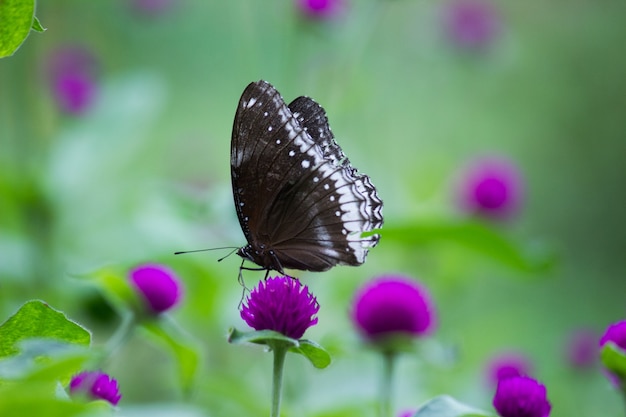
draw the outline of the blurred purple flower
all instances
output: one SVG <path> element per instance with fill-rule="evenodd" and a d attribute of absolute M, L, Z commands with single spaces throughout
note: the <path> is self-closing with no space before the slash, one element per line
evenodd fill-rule
<path fill-rule="evenodd" d="M 71 395 L 77 395 L 82 394 L 93 400 L 104 400 L 109 402 L 114 406 L 118 404 L 122 396 L 119 391 L 118 384 L 116 380 L 108 375 L 99 371 L 86 371 L 76 375 L 71 379 L 69 387 Z"/>
<path fill-rule="evenodd" d="M 395 275 L 384 275 L 368 282 L 356 292 L 351 313 L 353 323 L 365 338 L 372 340 L 397 333 L 402 333 L 414 336 L 424 336 L 433 331 L 436 325 L 436 320 L 434 308 L 427 290 L 411 278 Z"/>
<path fill-rule="evenodd" d="M 453 43 L 462 48 L 473 49 L 479 49 L 487 47 L 492 43 L 501 30 L 501 18 L 494 4 L 488 0 L 453 0 L 448 3 L 445 11 L 444 20 L 445 29 L 449 38 Z"/>
<path fill-rule="evenodd" d="M 345 7 L 345 0 L 296 0 L 299 11 L 306 17 L 316 19 L 328 19 L 337 16 L 342 13 Z"/>
<path fill-rule="evenodd" d="M 406 410 L 398 414 L 398 417 L 411 417 L 415 414 L 416 410 Z"/>
<path fill-rule="evenodd" d="M 506 352 L 493 357 L 489 362 L 487 366 L 487 377 L 490 385 L 496 387 L 500 380 L 512 377 L 523 376 L 529 375 L 531 370 L 531 365 L 529 359 L 523 354 L 515 352 Z"/>
<path fill-rule="evenodd" d="M 319 310 L 319 305 L 316 299 L 309 291 L 308 286 L 303 286 L 299 280 L 288 276 L 280 277 L 276 276 L 259 282 L 258 286 L 253 289 L 244 303 L 240 314 L 249 326 L 257 330 L 272 330 L 294 339 L 300 339 L 307 329 L 318 322 L 316 315 Z"/>
<path fill-rule="evenodd" d="M 174 0 L 131 0 L 130 5 L 134 11 L 140 14 L 148 16 L 155 16 L 163 14 L 172 8 L 172 7 L 175 2 Z"/>
<path fill-rule="evenodd" d="M 97 94 L 97 77 L 98 67 L 95 56 L 87 49 L 79 46 L 66 46 L 54 50 L 50 56 L 48 70 L 48 78 L 53 97 L 62 111 L 73 114 L 83 114 L 93 103 Z"/>
<path fill-rule="evenodd" d="M 496 410 L 501 417 L 548 417 L 551 409 L 551 405 L 547 397 L 547 391 L 544 385 L 529 377 L 522 376 L 508 378 L 502 379 L 499 383 L 493 400 L 493 404 Z"/>
<path fill-rule="evenodd" d="M 145 302 L 150 313 L 154 314 L 158 314 L 168 310 L 175 306 L 180 301 L 182 294 L 182 285 L 180 281 L 173 271 L 163 265 L 155 264 L 144 264 L 137 267 L 130 271 L 129 278 L 132 285 L 137 291 Z"/>
<path fill-rule="evenodd" d="M 588 368 L 593 366 L 597 361 L 599 353 L 597 345 L 597 337 L 596 333 L 589 329 L 579 329 L 573 332 L 572 332 L 567 343 L 566 350 L 568 362 L 574 367 L 579 368 Z"/>
<path fill-rule="evenodd" d="M 600 349 L 607 343 L 611 342 L 613 343 L 623 350 L 626 350 L 626 321 L 621 321 L 609 325 L 605 332 L 599 340 Z M 619 387 L 622 380 L 626 380 L 626 375 L 617 375 L 607 370 L 605 371 L 609 379 L 614 386 Z"/>
<path fill-rule="evenodd" d="M 462 174 L 458 194 L 459 206 L 466 212 L 481 215 L 486 217 L 503 219 L 511 216 L 518 210 L 521 204 L 523 191 L 522 178 L 516 166 L 505 158 L 491 157 L 478 159 L 469 165 Z"/>

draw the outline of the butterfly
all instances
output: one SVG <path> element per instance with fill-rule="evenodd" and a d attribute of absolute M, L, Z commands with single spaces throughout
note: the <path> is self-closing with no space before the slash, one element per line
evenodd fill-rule
<path fill-rule="evenodd" d="M 231 167 L 232 187 L 237 217 L 248 244 L 236 250 L 243 259 L 241 269 L 247 259 L 268 272 L 274 270 L 284 275 L 284 268 L 320 272 L 338 265 L 358 266 L 364 263 L 369 249 L 378 243 L 380 236 L 376 234 L 361 235 L 382 227 L 383 221 L 382 211 L 383 205 L 369 176 L 357 172 L 334 139 L 324 109 L 311 98 L 303 96 L 297 98 L 287 105 L 278 91 L 269 83 L 261 80 L 248 85 L 240 98 L 234 120 L 231 143 Z"/>

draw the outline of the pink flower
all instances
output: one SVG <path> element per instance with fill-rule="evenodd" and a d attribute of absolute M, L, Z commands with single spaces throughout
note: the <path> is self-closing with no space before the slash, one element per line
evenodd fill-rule
<path fill-rule="evenodd" d="M 76 115 L 84 113 L 94 102 L 98 91 L 97 84 L 97 75 L 98 69 L 95 57 L 88 49 L 78 46 L 64 46 L 53 51 L 50 57 L 48 73 L 49 82 L 53 97 L 62 111 Z"/>
<path fill-rule="evenodd" d="M 495 387 L 497 386 L 500 380 L 512 377 L 529 375 L 531 370 L 531 365 L 529 359 L 523 354 L 515 352 L 505 352 L 507 353 L 502 353 L 492 358 L 487 365 L 487 377 L 490 384 Z"/>
<path fill-rule="evenodd" d="M 492 157 L 478 159 L 463 170 L 458 192 L 458 201 L 461 208 L 466 212 L 490 218 L 499 219 L 510 217 L 519 210 L 522 201 L 523 187 L 521 176 L 516 166 L 510 161 L 504 158 Z"/>
<path fill-rule="evenodd" d="M 462 48 L 471 49 L 477 49 L 484 48 L 491 45 L 501 30 L 501 18 L 494 4 L 488 0 L 454 0 L 447 4 L 447 9 L 445 15 L 445 27 L 448 37 L 453 43 Z"/>
<path fill-rule="evenodd" d="M 361 334 L 369 340 L 373 340 L 397 333 L 402 333 L 414 336 L 423 336 L 432 332 L 436 326 L 435 309 L 425 288 L 412 279 L 403 276 L 391 275 L 385 275 L 368 282 L 356 292 L 351 313 L 352 321 Z"/>
<path fill-rule="evenodd" d="M 172 308 L 180 301 L 182 294 L 182 285 L 180 281 L 173 271 L 166 267 L 158 264 L 145 264 L 137 267 L 130 271 L 129 279 L 131 283 L 143 300 L 149 313 L 154 314 L 159 314 Z"/>
<path fill-rule="evenodd" d="M 76 375 L 71 379 L 69 387 L 70 389 L 70 394 L 74 395 L 83 394 L 93 400 L 106 400 L 114 406 L 118 404 L 122 396 L 119 391 L 117 380 L 102 372 L 98 371 L 86 371 Z"/>
<path fill-rule="evenodd" d="M 337 16 L 342 13 L 345 7 L 345 0 L 296 0 L 299 11 L 306 17 L 316 19 L 328 19 Z"/>
<path fill-rule="evenodd" d="M 502 379 L 498 385 L 493 401 L 494 407 L 501 417 L 548 417 L 551 410 L 551 405 L 547 397 L 547 391 L 544 385 L 529 377 L 521 376 Z"/>

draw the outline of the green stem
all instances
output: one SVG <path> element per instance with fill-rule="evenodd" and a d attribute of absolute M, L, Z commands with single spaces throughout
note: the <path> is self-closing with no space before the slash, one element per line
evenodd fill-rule
<path fill-rule="evenodd" d="M 391 406 L 392 380 L 396 355 L 394 352 L 386 351 L 387 352 L 382 352 L 383 358 L 380 392 L 380 417 L 391 417 Z"/>
<path fill-rule="evenodd" d="M 270 417 L 279 417 L 280 412 L 282 385 L 284 363 L 288 349 L 287 345 L 280 343 L 275 343 L 272 347 L 274 354 L 272 388 L 272 404 Z"/>
<path fill-rule="evenodd" d="M 115 332 L 106 343 L 103 350 L 104 352 L 102 362 L 109 360 L 118 349 L 125 344 L 132 335 L 135 328 L 136 321 L 134 313 L 128 313 L 123 316 L 119 326 Z"/>

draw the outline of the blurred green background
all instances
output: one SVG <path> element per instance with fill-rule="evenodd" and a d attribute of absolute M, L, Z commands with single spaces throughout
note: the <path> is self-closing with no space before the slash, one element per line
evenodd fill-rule
<path fill-rule="evenodd" d="M 371 177 L 384 201 L 385 225 L 380 243 L 360 268 L 339 267 L 322 274 L 299 273 L 321 303 L 319 324 L 306 335 L 330 349 L 335 362 L 325 371 L 314 370 L 301 356 L 287 358 L 284 416 L 374 415 L 379 363 L 374 353 L 361 347 L 347 315 L 355 288 L 378 274 L 397 272 L 416 277 L 432 291 L 439 315 L 439 329 L 415 355 L 402 356 L 395 382 L 396 409 L 414 408 L 435 395 L 447 393 L 465 402 L 490 411 L 493 389 L 485 383 L 484 367 L 495 353 L 513 350 L 526 354 L 534 364 L 532 374 L 546 384 L 555 417 L 622 414 L 622 402 L 598 368 L 572 369 L 565 358 L 568 336 L 575 329 L 588 328 L 600 335 L 607 325 L 625 316 L 626 182 L 626 56 L 624 52 L 626 3 L 619 1 L 496 1 L 500 29 L 484 48 L 456 46 L 446 34 L 443 17 L 451 2 L 352 0 L 341 15 L 327 21 L 303 18 L 290 0 L 170 1 L 157 13 L 138 9 L 128 1 L 68 1 L 38 3 L 37 15 L 47 32 L 31 35 L 15 55 L 0 62 L 0 311 L 5 318 L 27 299 L 42 298 L 93 330 L 96 345 L 105 341 L 117 324 L 93 289 L 78 276 L 107 264 L 130 267 L 141 262 L 161 262 L 172 267 L 186 283 L 185 303 L 172 315 L 200 346 L 203 364 L 192 399 L 182 399 L 167 352 L 138 337 L 120 352 L 108 371 L 119 379 L 124 398 L 120 405 L 186 402 L 209 416 L 268 414 L 271 360 L 259 347 L 229 346 L 224 335 L 229 327 L 247 328 L 236 311 L 242 293 L 236 277 L 240 261 L 234 254 L 218 264 L 222 251 L 173 257 L 173 251 L 245 244 L 232 204 L 229 161 L 230 131 L 239 96 L 249 82 L 265 78 L 289 100 L 307 94 L 326 108 L 334 134 L 353 164 Z M 525 204 L 514 219 L 485 225 L 526 256 L 519 265 L 490 255 L 498 249 L 472 247 L 454 235 L 412 236 L 433 225 L 463 219 L 453 202 L 460 168 L 480 155 L 503 155 L 516 162 L 525 180 Z M 50 62 L 61 46 L 78 45 L 91 53 L 97 65 L 94 102 L 81 114 L 68 114 L 58 107 L 49 83 Z M 535 263 L 534 256 L 556 258 L 549 268 Z M 249 286 L 264 274 L 247 273 Z"/>

